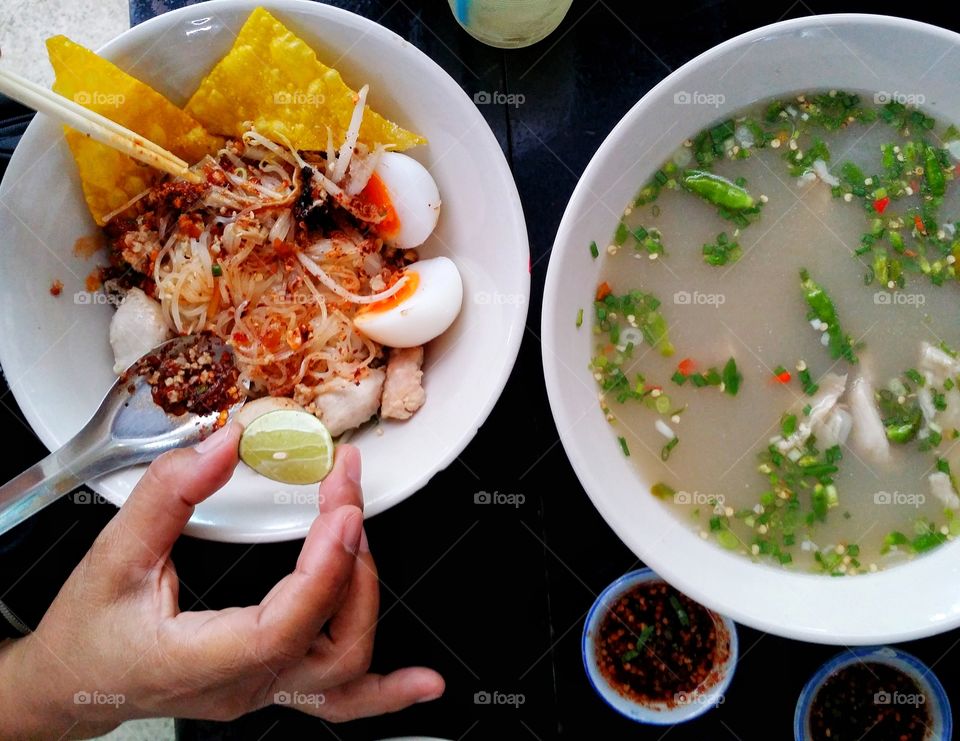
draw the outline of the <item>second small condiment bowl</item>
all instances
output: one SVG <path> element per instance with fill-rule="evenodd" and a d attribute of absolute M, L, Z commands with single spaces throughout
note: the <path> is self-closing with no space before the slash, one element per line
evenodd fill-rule
<path fill-rule="evenodd" d="M 848 666 L 858 663 L 875 663 L 886 664 L 899 670 L 915 681 L 929 704 L 930 726 L 926 737 L 927 741 L 947 741 L 952 738 L 952 716 L 950 702 L 940 681 L 928 666 L 912 655 L 892 647 L 867 647 L 852 647 L 828 660 L 809 680 L 799 696 L 794 717 L 794 737 L 796 741 L 807 741 L 810 737 L 810 711 L 818 692 L 829 677 Z M 888 696 L 886 702 L 896 699 Z"/>
<path fill-rule="evenodd" d="M 589 681 L 600 697 L 615 710 L 634 721 L 658 725 L 673 725 L 693 719 L 724 702 L 726 692 L 731 682 L 738 657 L 738 641 L 735 623 L 728 618 L 716 614 L 718 633 L 725 632 L 728 642 L 727 660 L 714 667 L 707 682 L 692 692 L 678 693 L 673 703 L 654 702 L 646 703 L 624 695 L 611 685 L 601 671 L 597 655 L 597 637 L 604 619 L 617 600 L 640 584 L 664 581 L 648 567 L 625 574 L 609 585 L 598 597 L 587 615 L 582 636 L 582 658 Z"/>

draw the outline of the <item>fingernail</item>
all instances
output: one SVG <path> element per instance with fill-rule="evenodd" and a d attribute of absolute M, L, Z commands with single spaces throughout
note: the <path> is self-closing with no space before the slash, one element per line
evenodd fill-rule
<path fill-rule="evenodd" d="M 341 534 L 341 541 L 346 551 L 352 555 L 356 555 L 359 547 L 363 529 L 363 518 L 361 514 L 355 512 L 346 517 L 342 525 Z"/>
<path fill-rule="evenodd" d="M 361 486 L 361 459 L 359 454 L 356 450 L 347 456 L 346 465 L 346 474 L 349 480 L 357 486 Z"/>
<path fill-rule="evenodd" d="M 417 703 L 422 703 L 431 702 L 436 700 L 440 698 L 444 693 L 443 689 L 441 691 L 425 696 L 424 696 L 417 700 Z"/>
<path fill-rule="evenodd" d="M 228 438 L 230 433 L 228 431 L 233 423 L 229 421 L 227 424 L 200 442 L 195 447 L 195 451 L 202 455 L 208 454 L 222 445 Z"/>
<path fill-rule="evenodd" d="M 365 528 L 362 531 L 359 546 L 360 551 L 364 553 L 369 553 L 370 549 Z"/>

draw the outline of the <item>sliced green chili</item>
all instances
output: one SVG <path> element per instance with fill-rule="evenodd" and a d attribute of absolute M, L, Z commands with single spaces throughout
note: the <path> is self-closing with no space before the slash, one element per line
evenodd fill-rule
<path fill-rule="evenodd" d="M 681 180 L 683 187 L 699 196 L 710 203 L 732 211 L 740 211 L 755 207 L 756 203 L 753 197 L 742 187 L 721 176 L 701 170 L 689 170 L 684 173 Z"/>

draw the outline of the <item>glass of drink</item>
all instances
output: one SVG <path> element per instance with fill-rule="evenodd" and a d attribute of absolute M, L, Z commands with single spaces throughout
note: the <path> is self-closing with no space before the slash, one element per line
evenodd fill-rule
<path fill-rule="evenodd" d="M 531 45 L 543 39 L 555 30 L 569 10 L 572 0 L 449 0 L 450 7 L 460 25 L 472 36 L 485 44 L 502 48 L 518 48 Z"/>

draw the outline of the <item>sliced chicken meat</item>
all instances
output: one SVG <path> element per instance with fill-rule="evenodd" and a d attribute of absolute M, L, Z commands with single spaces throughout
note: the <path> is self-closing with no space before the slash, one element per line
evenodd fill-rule
<path fill-rule="evenodd" d="M 928 476 L 928 480 L 931 492 L 937 500 L 938 500 L 946 507 L 953 510 L 960 508 L 960 499 L 955 492 L 953 486 L 950 476 L 943 472 L 938 471 Z"/>
<path fill-rule="evenodd" d="M 836 405 L 846 386 L 846 375 L 827 373 L 821 381 L 819 391 L 810 401 L 810 412 L 798 425 L 791 437 L 780 440 L 777 445 L 781 452 L 786 452 L 793 448 L 802 448 L 811 434 L 816 435 L 818 440 L 826 447 L 845 442 L 850 426 L 847 413 Z"/>
<path fill-rule="evenodd" d="M 410 418 L 425 402 L 426 396 L 422 384 L 423 373 L 421 369 L 424 357 L 423 346 L 409 348 L 395 348 L 391 350 L 387 366 L 381 405 L 381 414 L 383 418 L 403 420 Z"/>
<path fill-rule="evenodd" d="M 853 425 L 851 441 L 852 446 L 858 454 L 877 463 L 887 463 L 890 459 L 890 444 L 874 399 L 874 389 L 869 379 L 864 375 L 857 378 L 852 385 L 848 398 L 850 408 L 853 419 Z"/>
<path fill-rule="evenodd" d="M 316 415 L 326 426 L 331 435 L 335 437 L 350 429 L 358 427 L 376 414 L 380 406 L 380 400 L 385 378 L 385 372 L 379 368 L 367 370 L 366 375 L 357 382 L 337 377 L 325 384 L 323 391 L 318 393 L 316 389 L 300 385 L 295 389 L 294 400 Z"/>

